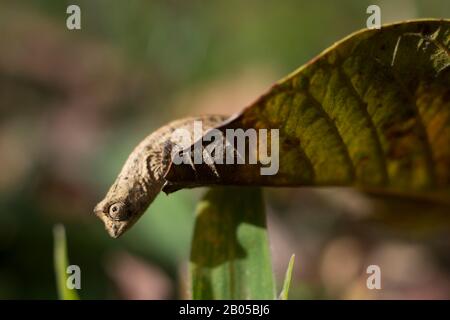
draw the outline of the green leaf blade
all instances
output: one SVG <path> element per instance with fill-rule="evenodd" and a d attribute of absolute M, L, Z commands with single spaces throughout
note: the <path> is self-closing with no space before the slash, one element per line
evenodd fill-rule
<path fill-rule="evenodd" d="M 79 297 L 76 291 L 67 287 L 67 282 L 68 276 L 66 271 L 68 266 L 69 266 L 67 250 L 67 246 L 65 229 L 63 225 L 56 225 L 53 230 L 54 240 L 54 266 L 59 300 L 79 300 Z"/>
<path fill-rule="evenodd" d="M 196 222 L 192 244 L 190 268 L 190 276 L 192 295 L 192 299 L 275 299 L 275 290 L 265 218 L 265 213 L 262 198 L 261 190 L 256 188 L 215 188 L 210 190 L 198 206 Z"/>
<path fill-rule="evenodd" d="M 289 291 L 292 277 L 292 273 L 295 260 L 295 254 L 293 254 L 290 259 L 283 284 L 283 287 L 279 297 L 280 300 L 288 300 Z"/>

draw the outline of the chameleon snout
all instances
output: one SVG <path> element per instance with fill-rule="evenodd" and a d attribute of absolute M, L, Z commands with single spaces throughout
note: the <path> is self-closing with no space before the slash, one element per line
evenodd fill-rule
<path fill-rule="evenodd" d="M 94 210 L 93 210 L 95 215 L 104 223 L 105 228 L 109 235 L 113 238 L 117 238 L 121 236 L 126 229 L 126 222 L 122 221 L 116 221 L 112 220 L 104 210 L 105 208 L 102 202 L 101 202 L 95 206 Z"/>

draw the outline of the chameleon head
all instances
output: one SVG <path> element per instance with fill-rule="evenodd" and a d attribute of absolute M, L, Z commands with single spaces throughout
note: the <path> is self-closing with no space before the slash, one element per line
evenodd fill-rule
<path fill-rule="evenodd" d="M 95 206 L 94 213 L 102 220 L 109 235 L 114 238 L 117 238 L 130 228 L 142 215 L 146 210 L 151 200 L 145 192 L 135 190 L 135 188 L 120 188 L 124 186 L 118 186 L 115 184 L 109 191 L 104 199 Z"/>
<path fill-rule="evenodd" d="M 131 225 L 131 216 L 128 210 L 126 203 L 121 201 L 117 200 L 117 202 L 111 203 L 104 200 L 102 202 L 98 203 L 94 210 L 94 212 L 103 222 L 108 233 L 111 237 L 116 238 L 123 234 Z"/>
<path fill-rule="evenodd" d="M 192 127 L 196 119 L 203 122 L 205 130 L 212 128 L 226 120 L 225 116 L 206 116 L 199 118 L 189 118 L 175 121 L 157 130 L 142 141 L 129 156 L 116 180 L 108 192 L 105 198 L 95 207 L 94 212 L 103 222 L 108 233 L 114 238 L 119 237 L 131 227 L 142 215 L 161 190 L 165 182 L 164 174 L 167 170 L 170 163 L 171 145 L 179 143 L 173 141 L 172 133 L 179 128 L 183 128 L 190 132 L 188 128 Z M 191 136 L 196 136 L 193 132 Z M 185 146 L 190 146 L 190 142 Z"/>

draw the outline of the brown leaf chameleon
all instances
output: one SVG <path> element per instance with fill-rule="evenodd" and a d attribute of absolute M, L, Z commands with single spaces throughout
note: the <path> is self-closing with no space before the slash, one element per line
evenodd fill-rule
<path fill-rule="evenodd" d="M 193 117 L 174 121 L 160 128 L 145 138 L 133 151 L 129 156 L 115 181 L 107 193 L 104 199 L 95 206 L 94 212 L 104 223 L 106 229 L 111 237 L 116 238 L 120 236 L 132 226 L 143 214 L 161 190 L 165 182 L 164 175 L 170 163 L 171 151 L 167 150 L 173 143 L 177 143 L 183 148 L 189 147 L 179 142 L 171 141 L 173 132 L 177 129 L 182 129 L 191 130 L 193 121 L 202 121 L 203 127 L 205 131 L 217 126 L 228 118 L 224 116 L 212 115 L 207 116 Z"/>

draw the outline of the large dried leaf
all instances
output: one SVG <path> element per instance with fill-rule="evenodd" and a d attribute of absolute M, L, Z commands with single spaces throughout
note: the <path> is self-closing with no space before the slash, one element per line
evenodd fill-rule
<path fill-rule="evenodd" d="M 228 128 L 279 129 L 280 149 L 279 172 L 274 176 L 260 175 L 260 165 L 216 165 L 218 176 L 204 164 L 195 166 L 195 170 L 189 165 L 171 165 L 166 177 L 165 192 L 171 192 L 181 188 L 203 185 L 249 185 L 272 186 L 339 185 L 355 185 L 371 190 L 384 190 L 424 194 L 424 190 L 447 194 L 450 180 L 450 20 L 420 20 L 384 26 L 379 30 L 363 30 L 345 38 L 287 77 L 278 82 L 255 102 L 221 127 L 223 131 Z"/>

